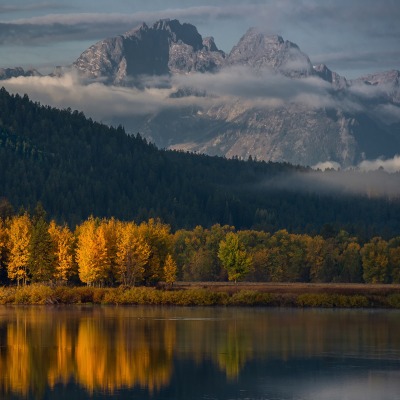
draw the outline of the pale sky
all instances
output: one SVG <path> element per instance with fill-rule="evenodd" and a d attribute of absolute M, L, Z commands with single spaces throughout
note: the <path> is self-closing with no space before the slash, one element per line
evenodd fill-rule
<path fill-rule="evenodd" d="M 354 78 L 368 73 L 400 68 L 400 0 L 241 0 L 111 0 L 51 0 L 47 1 L 21 0 L 0 0 L 0 68 L 21 66 L 25 68 L 33 67 L 44 73 L 48 73 L 57 65 L 70 65 L 85 49 L 99 40 L 121 34 L 135 27 L 143 21 L 151 24 L 161 18 L 175 18 L 195 25 L 202 36 L 214 36 L 217 46 L 228 53 L 250 26 L 258 27 L 271 34 L 277 34 L 297 44 L 310 58 L 312 63 L 325 63 L 331 69 L 348 78 Z"/>

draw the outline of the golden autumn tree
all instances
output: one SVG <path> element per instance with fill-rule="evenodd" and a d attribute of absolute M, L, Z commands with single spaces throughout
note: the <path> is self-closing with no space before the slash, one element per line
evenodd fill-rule
<path fill-rule="evenodd" d="M 374 237 L 369 242 L 364 244 L 360 251 L 362 259 L 363 273 L 363 278 L 366 283 L 387 283 L 389 275 L 388 267 L 389 261 L 389 252 L 388 243 L 380 237 Z"/>
<path fill-rule="evenodd" d="M 164 224 L 159 220 L 150 219 L 147 223 L 145 222 L 141 223 L 139 227 L 139 233 L 149 245 L 151 249 L 151 253 L 149 259 L 148 266 L 145 270 L 144 275 L 144 279 L 145 283 L 154 283 L 163 278 L 163 265 L 168 254 L 172 252 L 172 236 L 170 233 L 170 225 Z"/>
<path fill-rule="evenodd" d="M 307 246 L 306 259 L 309 265 L 310 269 L 310 277 L 312 282 L 317 282 L 321 281 L 321 277 L 323 269 L 325 257 L 325 241 L 323 237 L 318 235 L 318 236 L 306 238 Z"/>
<path fill-rule="evenodd" d="M 60 227 L 52 220 L 49 225 L 49 233 L 52 239 L 55 259 L 54 278 L 57 282 L 66 283 L 73 273 L 75 268 L 74 255 L 74 245 L 75 239 L 73 234 L 67 226 Z"/>
<path fill-rule="evenodd" d="M 171 254 L 168 254 L 165 261 L 163 269 L 164 271 L 164 279 L 167 285 L 172 286 L 175 281 L 176 281 L 177 271 L 177 265 L 173 258 L 172 258 Z"/>
<path fill-rule="evenodd" d="M 116 277 L 119 282 L 124 285 L 134 286 L 143 280 L 145 269 L 148 264 L 151 251 L 150 247 L 140 233 L 138 227 L 132 222 L 119 225 L 117 242 L 116 265 Z"/>
<path fill-rule="evenodd" d="M 9 279 L 17 281 L 18 287 L 21 282 L 24 286 L 29 279 L 28 272 L 28 263 L 30 255 L 29 249 L 31 236 L 31 223 L 29 215 L 25 214 L 20 216 L 16 216 L 11 219 L 10 225 L 8 230 L 9 248 L 9 258 L 7 270 Z"/>
<path fill-rule="evenodd" d="M 76 255 L 78 267 L 79 277 L 81 281 L 89 286 L 98 285 L 102 285 L 107 277 L 108 273 L 109 263 L 107 251 L 105 229 L 103 224 L 101 224 L 92 217 L 91 217 L 78 227 L 77 231 L 78 239 Z"/>
<path fill-rule="evenodd" d="M 104 231 L 104 235 L 106 243 L 107 263 L 107 268 L 105 280 L 111 283 L 115 281 L 116 262 L 117 256 L 117 240 L 118 236 L 119 228 L 122 223 L 114 218 L 108 220 L 104 219 L 100 221 L 100 225 L 102 230 Z"/>

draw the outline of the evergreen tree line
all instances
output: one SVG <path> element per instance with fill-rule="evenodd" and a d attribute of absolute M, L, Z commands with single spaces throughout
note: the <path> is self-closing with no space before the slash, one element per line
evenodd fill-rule
<path fill-rule="evenodd" d="M 26 212 L 0 220 L 0 277 L 2 284 L 26 285 L 30 282 L 46 282 L 56 284 L 85 284 L 89 286 L 128 286 L 153 285 L 161 281 L 171 285 L 177 280 L 192 281 L 237 281 L 241 280 L 263 282 L 335 282 L 400 283 L 400 236 L 387 240 L 375 237 L 364 243 L 342 230 L 337 235 L 325 238 L 319 235 L 293 234 L 283 229 L 273 233 L 251 230 L 236 231 L 233 226 L 217 224 L 208 229 L 198 226 L 192 230 L 178 230 L 172 233 L 170 225 L 154 219 L 139 224 L 113 219 L 102 219 L 90 217 L 71 231 L 67 225 L 59 225 L 53 220 L 47 223 L 45 213 L 41 207 L 37 207 L 32 217 Z"/>
<path fill-rule="evenodd" d="M 282 163 L 260 162 L 250 159 L 246 161 L 171 151 L 159 150 L 140 136 L 127 135 L 122 127 L 109 127 L 86 118 L 83 113 L 69 109 L 60 110 L 32 102 L 27 96 L 11 95 L 3 87 L 0 91 L 0 196 L 5 196 L 16 209 L 23 207 L 31 211 L 40 200 L 51 217 L 60 224 L 66 222 L 71 229 L 92 215 L 103 218 L 142 222 L 159 217 L 174 229 L 193 229 L 198 225 L 210 228 L 215 224 L 234 226 L 238 229 L 254 229 L 274 232 L 284 229 L 296 233 L 321 234 L 328 228 L 337 232 L 342 229 L 365 240 L 378 235 L 386 239 L 400 234 L 400 203 L 398 199 L 374 198 L 329 192 L 319 193 L 283 189 L 279 184 L 282 179 L 293 173 L 314 174 L 310 169 Z"/>

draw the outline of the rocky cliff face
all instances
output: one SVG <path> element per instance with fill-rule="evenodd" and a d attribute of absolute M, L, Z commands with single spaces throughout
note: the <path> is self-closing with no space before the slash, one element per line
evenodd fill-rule
<path fill-rule="evenodd" d="M 297 45 L 278 36 L 264 34 L 256 29 L 249 29 L 228 55 L 219 50 L 212 37 L 202 38 L 194 26 L 174 20 L 161 20 L 150 26 L 144 24 L 120 36 L 98 42 L 83 53 L 73 65 L 76 69 L 90 78 L 100 79 L 109 84 L 126 85 L 140 85 L 142 75 L 193 76 L 197 73 L 218 74 L 240 67 L 244 82 L 241 86 L 248 92 L 245 82 L 248 76 L 254 73 L 258 80 L 257 95 L 273 96 L 281 91 L 287 91 L 291 96 L 279 98 L 278 104 L 256 104 L 249 93 L 221 97 L 219 102 L 214 101 L 218 94 L 208 92 L 210 87 L 204 89 L 190 86 L 190 79 L 186 79 L 186 84 L 175 88 L 169 99 L 188 99 L 187 106 L 173 107 L 164 112 L 112 121 L 123 124 L 134 132 L 139 131 L 162 148 L 173 148 L 230 157 L 237 156 L 244 158 L 251 156 L 261 160 L 285 161 L 297 164 L 310 165 L 326 161 L 338 162 L 344 166 L 354 165 L 366 158 L 391 157 L 400 152 L 400 109 L 399 70 L 375 74 L 349 81 L 322 64 L 313 66 L 308 56 L 301 51 Z M 272 87 L 264 84 L 264 71 L 272 83 Z M 306 87 L 312 89 L 302 97 L 301 91 Z M 193 98 L 202 98 L 203 102 L 191 102 Z M 170 86 L 176 86 L 177 79 Z"/>
<path fill-rule="evenodd" d="M 207 38 L 203 39 L 192 24 L 182 24 L 176 20 L 160 20 L 150 27 L 144 23 L 139 27 L 120 36 L 104 40 L 97 43 L 84 52 L 73 64 L 79 71 L 92 78 L 101 78 L 110 83 L 122 84 L 141 75 L 164 75 L 174 73 L 184 73 L 197 71 L 204 72 L 211 72 L 217 70 L 224 62 L 225 54 L 216 47 L 213 38 Z"/>
<path fill-rule="evenodd" d="M 226 65 L 242 65 L 257 69 L 261 69 L 270 68 L 287 76 L 292 77 L 303 77 L 313 75 L 314 71 L 308 56 L 301 52 L 297 45 L 289 41 L 285 41 L 279 36 L 267 35 L 252 27 L 240 40 L 238 44 L 234 46 L 227 59 Z"/>

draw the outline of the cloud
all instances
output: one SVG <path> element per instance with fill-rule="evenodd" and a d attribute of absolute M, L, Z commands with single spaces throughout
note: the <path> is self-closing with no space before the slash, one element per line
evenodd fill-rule
<path fill-rule="evenodd" d="M 222 69 L 220 73 L 212 74 L 196 73 L 184 75 L 178 75 L 174 76 L 172 81 L 176 86 L 191 87 L 201 92 L 203 91 L 213 96 L 232 97 L 243 99 L 250 101 L 259 102 L 263 100 L 270 100 L 278 105 L 282 105 L 286 102 L 291 102 L 314 107 L 333 106 L 334 101 L 329 94 L 330 85 L 326 82 L 318 78 L 312 77 L 300 79 L 292 79 L 267 69 L 256 71 L 250 68 L 241 66 Z"/>
<path fill-rule="evenodd" d="M 312 169 L 317 170 L 325 171 L 326 170 L 339 170 L 341 169 L 341 165 L 339 163 L 331 161 L 324 161 L 326 162 L 322 162 L 315 164 L 317 165 L 312 166 Z"/>
<path fill-rule="evenodd" d="M 73 73 L 68 73 L 61 77 L 46 76 L 42 77 L 20 77 L 7 80 L 1 83 L 7 90 L 13 93 L 26 94 L 34 101 L 60 108 L 68 108 L 77 109 L 84 112 L 87 116 L 99 121 L 107 121 L 122 117 L 128 117 L 153 114 L 169 109 L 174 109 L 196 104 L 201 107 L 205 102 L 212 105 L 212 99 L 196 98 L 169 98 L 170 94 L 176 89 L 169 87 L 148 87 L 144 89 L 140 89 L 127 87 L 107 86 L 100 82 L 86 83 Z M 157 83 L 162 82 L 162 78 L 157 78 Z"/>
<path fill-rule="evenodd" d="M 363 171 L 375 171 L 381 169 L 382 169 L 388 172 L 400 172 L 400 155 L 396 155 L 391 159 L 386 159 L 366 160 L 362 161 L 358 166 L 359 169 Z"/>
<path fill-rule="evenodd" d="M 13 12 L 13 13 L 18 12 L 34 11 L 41 10 L 45 10 L 47 11 L 53 9 L 64 9 L 68 7 L 64 4 L 62 4 L 51 2 L 39 2 L 41 3 L 29 4 L 22 4 L 16 5 L 18 4 L 8 5 L 0 5 L 0 14 L 8 13 Z"/>
<path fill-rule="evenodd" d="M 344 170 L 338 171 L 330 170 L 325 172 L 319 171 L 315 171 L 304 173 L 296 173 L 279 178 L 279 180 L 265 182 L 265 187 L 279 188 L 291 191 L 297 191 L 309 193 L 344 195 L 359 195 L 373 198 L 377 197 L 400 198 L 400 173 L 389 173 L 382 170 L 366 172 L 358 170 Z"/>
<path fill-rule="evenodd" d="M 25 45 L 29 43 L 57 42 L 69 40 L 94 40 L 121 34 L 144 22 L 151 23 L 164 18 L 178 19 L 196 21 L 231 18 L 240 16 L 240 7 L 230 7 L 199 6 L 197 7 L 167 9 L 155 11 L 128 13 L 82 13 L 50 14 L 14 20 L 0 23 L 0 44 L 8 44 Z"/>
<path fill-rule="evenodd" d="M 365 160 L 358 165 L 342 171 L 339 163 L 328 161 L 319 163 L 312 167 L 316 172 L 307 173 L 297 173 L 281 178 L 278 182 L 274 181 L 267 182 L 266 187 L 271 186 L 291 190 L 315 193 L 327 193 L 361 195 L 371 197 L 400 198 L 400 156 L 397 155 L 391 159 L 387 159 Z"/>

